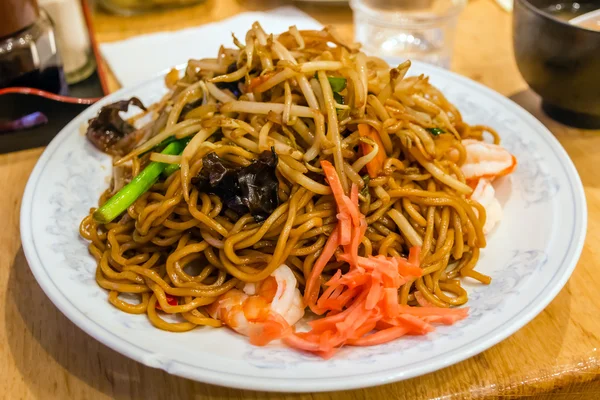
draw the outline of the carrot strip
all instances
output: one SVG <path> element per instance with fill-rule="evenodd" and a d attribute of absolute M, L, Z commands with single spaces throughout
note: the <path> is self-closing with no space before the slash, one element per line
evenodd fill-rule
<path fill-rule="evenodd" d="M 403 258 L 397 257 L 396 260 L 398 264 L 398 272 L 403 276 L 421 277 L 423 273 L 422 269 L 416 266 Z"/>
<path fill-rule="evenodd" d="M 366 310 L 370 310 L 374 308 L 380 300 L 382 296 L 382 291 L 381 280 L 372 282 L 370 289 L 369 289 L 365 305 Z"/>
<path fill-rule="evenodd" d="M 370 319 L 370 313 L 363 308 L 359 308 L 354 311 L 354 313 L 341 323 L 336 324 L 336 327 L 345 340 L 349 339 L 354 333 L 358 329 L 363 325 Z"/>
<path fill-rule="evenodd" d="M 315 352 L 319 352 L 319 346 L 318 344 L 301 337 L 296 334 L 292 334 L 283 338 L 282 340 L 287 346 L 307 351 Z"/>
<path fill-rule="evenodd" d="M 267 73 L 267 74 L 255 77 L 251 79 L 247 88 L 247 92 L 251 92 L 255 90 L 254 89 L 260 85 L 265 82 L 275 74 L 273 73 Z"/>
<path fill-rule="evenodd" d="M 364 216 L 361 216 L 359 223 L 359 227 L 355 231 L 352 237 L 349 247 L 344 250 L 348 253 L 350 258 L 349 261 L 350 265 L 358 265 L 358 250 L 361 242 L 366 232 L 367 226 L 366 220 Z"/>
<path fill-rule="evenodd" d="M 351 243 L 352 235 L 352 222 L 350 218 L 345 214 L 338 214 L 337 217 L 339 221 L 340 241 L 340 245 L 346 246 Z"/>
<path fill-rule="evenodd" d="M 334 347 L 332 347 L 331 350 L 327 351 L 320 351 L 316 353 L 324 359 L 327 360 L 333 357 L 338 350 Z"/>
<path fill-rule="evenodd" d="M 356 299 L 355 302 L 343 311 L 333 316 L 329 315 L 323 318 L 309 322 L 309 324 L 313 329 L 315 331 L 322 331 L 326 330 L 326 328 L 344 320 L 353 310 L 360 306 L 367 294 L 366 292 L 362 292 Z"/>
<path fill-rule="evenodd" d="M 340 288 L 341 286 L 339 285 L 337 286 L 331 286 L 326 289 L 321 295 L 318 300 L 317 303 L 318 306 L 322 308 L 321 303 L 327 301 L 336 289 Z"/>
<path fill-rule="evenodd" d="M 333 331 L 327 331 L 322 334 L 318 337 L 319 343 L 319 350 L 325 352 L 329 351 L 334 346 L 331 346 Z"/>
<path fill-rule="evenodd" d="M 382 172 L 387 156 L 381 139 L 375 129 L 366 124 L 358 124 L 359 135 L 364 138 L 368 138 L 374 141 L 379 148 L 376 157 L 366 165 L 367 171 L 371 178 L 376 178 Z M 373 151 L 373 147 L 366 143 L 361 142 L 361 148 L 364 155 L 368 154 Z"/>
<path fill-rule="evenodd" d="M 340 285 L 338 286 L 334 286 L 328 287 L 317 301 L 317 306 L 321 309 L 336 309 L 331 307 L 331 304 L 336 302 L 334 300 L 340 295 L 344 287 Z"/>
<path fill-rule="evenodd" d="M 336 299 L 330 300 L 330 304 L 332 305 L 331 309 L 334 311 L 341 311 L 345 305 L 355 297 L 358 293 L 359 289 L 357 288 L 353 288 L 348 290 L 347 290 L 338 296 Z M 332 315 L 330 312 L 328 315 Z"/>
<path fill-rule="evenodd" d="M 420 259 L 421 247 L 417 246 L 413 246 L 409 251 L 409 253 L 408 262 L 414 266 L 419 266 L 420 264 Z"/>
<path fill-rule="evenodd" d="M 350 198 L 355 207 L 358 209 L 359 205 L 359 196 L 358 198 L 359 193 L 359 189 L 357 185 L 353 183 L 351 189 L 351 194 Z"/>
<path fill-rule="evenodd" d="M 331 234 L 324 248 L 322 253 L 315 263 L 312 270 L 309 278 L 307 281 L 304 296 L 305 303 L 312 309 L 316 303 L 320 286 L 320 276 L 324 268 L 333 255 L 339 244 L 339 233 L 337 228 Z"/>
<path fill-rule="evenodd" d="M 392 327 L 402 326 L 402 324 L 396 319 L 382 318 L 377 322 L 376 327 L 377 330 L 384 330 L 389 328 Z"/>
<path fill-rule="evenodd" d="M 356 288 L 360 286 L 364 285 L 370 280 L 369 276 L 360 273 L 356 273 L 347 277 L 345 276 L 341 278 L 340 283 L 345 285 L 346 286 L 350 289 Z"/>
<path fill-rule="evenodd" d="M 337 204 L 339 212 L 343 213 L 346 212 L 346 207 L 343 198 L 345 196 L 344 191 L 335 168 L 330 162 L 324 160 L 320 162 L 324 172 L 325 172 L 325 176 L 329 185 L 331 189 Z"/>
<path fill-rule="evenodd" d="M 335 286 L 339 284 L 339 281 L 342 276 L 342 271 L 338 269 L 336 272 L 330 279 L 326 284 L 328 286 Z"/>
<path fill-rule="evenodd" d="M 351 339 L 346 342 L 349 344 L 355 346 L 371 346 L 385 343 L 396 339 L 407 334 L 408 330 L 404 327 L 392 327 L 377 332 L 373 334 L 357 339 Z"/>
<path fill-rule="evenodd" d="M 433 327 L 428 323 L 417 317 L 413 315 L 407 314 L 401 314 L 396 317 L 400 322 L 403 322 L 412 333 L 421 334 L 421 335 L 432 331 Z"/>
<path fill-rule="evenodd" d="M 362 326 L 356 329 L 354 333 L 350 336 L 347 342 L 348 343 L 353 340 L 355 340 L 359 339 L 370 332 L 375 329 L 377 322 L 379 318 L 375 317 L 376 318 L 371 318 L 365 322 Z"/>
<path fill-rule="evenodd" d="M 338 285 L 340 286 L 337 286 L 329 298 L 331 300 L 335 300 L 339 298 L 344 289 L 344 286 L 342 285 Z"/>
<path fill-rule="evenodd" d="M 397 289 L 393 288 L 386 288 L 384 290 L 386 313 L 388 315 L 398 315 L 400 310 L 398 300 L 398 293 Z"/>
<path fill-rule="evenodd" d="M 358 208 L 349 197 L 345 196 L 343 196 L 343 200 L 346 207 L 346 210 L 347 214 L 351 217 L 352 221 L 352 222 L 355 227 L 359 225 L 360 219 L 360 212 Z"/>
<path fill-rule="evenodd" d="M 423 317 L 423 320 L 429 323 L 440 323 L 446 325 L 451 325 L 465 318 L 467 316 L 461 316 L 457 314 L 453 315 L 440 315 Z"/>

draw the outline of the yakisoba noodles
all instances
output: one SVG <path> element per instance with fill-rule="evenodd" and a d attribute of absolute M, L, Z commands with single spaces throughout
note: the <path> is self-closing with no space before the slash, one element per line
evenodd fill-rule
<path fill-rule="evenodd" d="M 200 325 L 216 327 L 226 324 L 260 345 L 279 338 L 289 345 L 328 357 L 342 345 L 374 345 L 408 334 L 427 334 L 435 323 L 450 324 L 466 316 L 468 296 L 460 281 L 469 277 L 487 285 L 492 278 L 475 270 L 481 249 L 486 246 L 486 234 L 500 218 L 501 210 L 490 181 L 513 171 L 517 161 L 499 145 L 500 137 L 491 127 L 467 125 L 458 109 L 424 76 L 408 76 L 409 60 L 392 69 L 382 60 L 362 53 L 357 45 L 344 43 L 333 30 L 301 31 L 293 27 L 279 35 L 266 34 L 257 22 L 242 41 L 233 36 L 234 48 L 222 47 L 215 59 L 190 60 L 183 74 L 173 69 L 165 78 L 169 94 L 127 122 L 118 117 L 131 104 L 144 108 L 136 98 L 106 106 L 90 124 L 88 135 L 95 145 L 115 156 L 112 184 L 79 228 L 98 264 L 95 277 L 100 286 L 109 291 L 108 300 L 117 308 L 130 314 L 146 314 L 154 327 L 175 332 L 189 331 Z M 308 308 L 322 317 L 311 323 L 310 332 L 296 332 L 293 327 Z"/>

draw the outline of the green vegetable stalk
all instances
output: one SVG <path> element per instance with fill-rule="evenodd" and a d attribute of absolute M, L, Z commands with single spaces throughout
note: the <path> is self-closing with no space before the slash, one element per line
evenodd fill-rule
<path fill-rule="evenodd" d="M 333 92 L 340 92 L 346 88 L 347 82 L 345 78 L 339 77 L 327 77 Z"/>
<path fill-rule="evenodd" d="M 367 197 L 369 194 L 369 187 L 370 177 L 367 173 L 367 175 L 364 175 L 362 178 L 364 182 L 364 186 L 361 192 L 361 195 L 365 197 Z"/>
<path fill-rule="evenodd" d="M 165 168 L 163 172 L 163 176 L 166 177 L 168 177 L 175 172 L 180 169 L 180 165 L 178 164 L 168 164 Z"/>
<path fill-rule="evenodd" d="M 157 162 L 152 162 L 143 170 L 129 183 L 120 190 L 98 209 L 94 212 L 93 217 L 97 222 L 105 224 L 111 222 L 120 215 L 144 193 L 150 189 L 158 179 L 160 175 L 168 170 L 172 173 L 178 169 L 180 165 Z M 177 155 L 181 153 L 188 141 L 186 140 L 180 140 L 168 144 L 161 153 L 168 155 Z"/>
<path fill-rule="evenodd" d="M 334 94 L 337 92 L 338 93 L 345 89 L 347 85 L 347 82 L 346 78 L 340 77 L 329 77 L 327 78 Z M 318 75 L 316 72 L 313 78 L 318 79 Z"/>
<path fill-rule="evenodd" d="M 338 104 L 343 105 L 344 105 L 344 99 L 342 95 L 341 95 L 337 92 L 333 92 L 333 95 L 334 99 Z"/>
<path fill-rule="evenodd" d="M 427 128 L 427 132 L 428 130 L 434 137 L 446 132 L 443 129 L 439 128 Z"/>

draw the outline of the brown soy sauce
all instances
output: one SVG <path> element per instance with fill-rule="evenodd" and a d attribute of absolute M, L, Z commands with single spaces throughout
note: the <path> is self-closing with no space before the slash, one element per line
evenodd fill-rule
<path fill-rule="evenodd" d="M 22 87 L 35 88 L 62 95 L 68 94 L 68 88 L 62 67 L 56 66 L 52 66 L 42 69 L 35 69 L 21 74 L 10 80 L 0 82 L 0 88 L 5 87 Z M 0 76 L 3 76 L 3 66 L 0 61 Z"/>

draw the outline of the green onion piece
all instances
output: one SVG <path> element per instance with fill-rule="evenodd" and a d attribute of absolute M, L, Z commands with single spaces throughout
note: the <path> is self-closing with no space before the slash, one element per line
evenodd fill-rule
<path fill-rule="evenodd" d="M 166 179 L 167 178 L 176 171 L 178 171 L 181 166 L 182 165 L 176 164 L 167 164 L 164 171 L 163 170 L 163 175 Z M 180 140 L 180 142 L 183 142 L 183 147 L 185 148 L 192 139 L 192 136 L 189 136 L 184 139 Z"/>
<path fill-rule="evenodd" d="M 427 128 L 427 132 L 428 130 L 432 135 L 437 136 L 446 132 L 443 129 L 439 128 Z"/>
<path fill-rule="evenodd" d="M 175 172 L 180 169 L 180 164 L 168 164 L 165 168 L 163 172 L 163 176 L 166 178 L 168 177 Z M 183 142 L 183 147 L 185 148 L 190 141 L 191 141 L 192 137 L 188 137 L 180 141 Z"/>
<path fill-rule="evenodd" d="M 155 149 L 160 149 L 177 140 L 175 136 L 170 136 L 161 142 L 150 149 L 140 154 L 139 157 L 141 157 L 151 152 L 155 151 Z"/>
<path fill-rule="evenodd" d="M 180 169 L 180 165 L 178 164 L 168 164 L 165 168 L 163 172 L 163 175 L 164 177 L 168 177 L 172 174 Z"/>
<path fill-rule="evenodd" d="M 334 99 L 338 104 L 343 105 L 344 105 L 344 97 L 337 92 L 333 92 L 333 95 Z"/>
<path fill-rule="evenodd" d="M 367 197 L 369 194 L 369 187 L 368 187 L 370 180 L 370 176 L 368 175 L 364 175 L 362 178 L 364 182 L 364 186 L 360 193 L 363 197 Z"/>
<path fill-rule="evenodd" d="M 347 84 L 347 80 L 345 78 L 339 77 L 327 77 L 333 92 L 338 92 L 338 93 L 345 89 Z"/>
<path fill-rule="evenodd" d="M 346 88 L 347 82 L 346 78 L 340 77 L 329 77 L 327 78 L 329 82 L 333 92 L 340 92 Z M 315 72 L 314 78 L 318 80 L 318 73 Z"/>
<path fill-rule="evenodd" d="M 150 189 L 158 179 L 160 175 L 170 164 L 156 162 L 152 162 L 118 192 L 113 196 L 97 210 L 93 214 L 95 220 L 100 223 L 105 224 L 111 222 L 120 215 L 144 193 Z M 178 141 L 168 144 L 166 148 L 160 153 L 168 155 L 176 155 L 181 153 L 185 146 L 185 141 Z"/>

